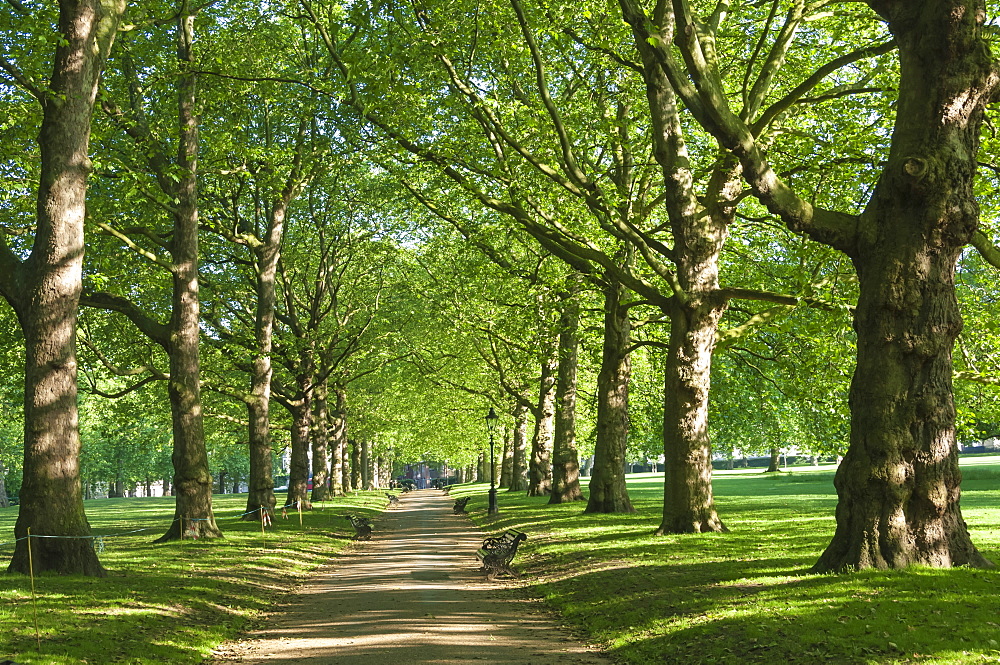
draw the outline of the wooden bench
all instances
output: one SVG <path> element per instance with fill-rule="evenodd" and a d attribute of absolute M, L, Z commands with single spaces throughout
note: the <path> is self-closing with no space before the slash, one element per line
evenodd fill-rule
<path fill-rule="evenodd" d="M 371 522 L 368 518 L 358 517 L 350 514 L 343 516 L 350 521 L 356 532 L 354 539 L 357 540 L 370 540 L 371 536 L 372 528 Z"/>
<path fill-rule="evenodd" d="M 465 512 L 468 503 L 471 497 L 467 496 L 457 499 L 454 503 L 453 512 L 456 514 L 460 514 Z"/>
<path fill-rule="evenodd" d="M 389 507 L 392 508 L 397 506 L 400 504 L 399 500 L 397 496 L 392 494 L 386 493 L 386 495 L 389 501 Z"/>
<path fill-rule="evenodd" d="M 482 568 L 487 574 L 487 579 L 492 581 L 500 574 L 507 574 L 517 578 L 518 574 L 511 567 L 511 563 L 518 550 L 520 543 L 527 539 L 527 535 L 521 531 L 509 530 L 499 536 L 486 538 L 483 542 L 482 548 L 476 552 L 476 556 L 482 563 Z"/>

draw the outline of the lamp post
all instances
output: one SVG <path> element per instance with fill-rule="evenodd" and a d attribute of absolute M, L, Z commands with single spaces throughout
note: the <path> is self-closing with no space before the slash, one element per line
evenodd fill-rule
<path fill-rule="evenodd" d="M 485 416 L 487 428 L 489 434 L 490 454 L 490 488 L 488 498 L 488 515 L 495 515 L 498 513 L 497 500 L 497 493 L 495 481 L 494 440 L 498 425 L 498 416 L 492 406 L 491 406 L 487 415 Z"/>

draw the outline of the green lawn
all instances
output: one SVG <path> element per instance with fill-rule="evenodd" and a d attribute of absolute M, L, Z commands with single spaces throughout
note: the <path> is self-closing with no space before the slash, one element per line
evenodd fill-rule
<path fill-rule="evenodd" d="M 275 599 L 349 543 L 354 530 L 342 516 L 346 511 L 368 516 L 377 513 L 386 503 L 384 492 L 369 492 L 323 505 L 303 514 L 302 527 L 296 513 L 289 513 L 287 520 L 278 518 L 263 540 L 259 523 L 239 520 L 246 503 L 246 495 L 215 495 L 215 514 L 226 538 L 213 541 L 186 541 L 155 545 L 150 542 L 164 532 L 173 514 L 173 499 L 106 499 L 86 502 L 86 511 L 94 533 L 104 535 L 101 560 L 111 575 L 103 579 L 42 575 L 35 580 L 40 649 L 36 637 L 30 578 L 0 573 L 0 662 L 7 657 L 21 664 L 200 663 L 216 645 L 249 627 L 271 607 Z M 16 508 L 0 509 L 0 571 L 5 570 L 11 554 Z"/>
<path fill-rule="evenodd" d="M 583 504 L 548 506 L 545 499 L 499 492 L 500 516 L 488 520 L 484 485 L 457 487 L 453 495 L 473 494 L 469 514 L 489 532 L 518 527 L 530 534 L 516 561 L 530 592 L 544 597 L 587 642 L 603 645 L 623 663 L 1000 663 L 1000 571 L 920 569 L 840 575 L 811 575 L 806 572 L 826 545 L 833 530 L 833 469 L 794 469 L 768 476 L 759 471 L 717 472 L 715 486 L 720 512 L 731 533 L 653 537 L 660 516 L 661 476 L 652 474 L 630 476 L 630 490 L 639 513 L 626 516 L 582 516 Z M 340 515 L 349 510 L 370 515 L 386 504 L 382 491 L 345 499 L 305 515 L 303 528 L 292 514 L 262 541 L 258 524 L 238 521 L 245 496 L 215 496 L 217 514 L 227 536 L 223 541 L 151 545 L 172 515 L 172 499 L 124 499 L 87 502 L 87 512 L 96 533 L 106 534 L 101 560 L 113 573 L 102 580 L 45 575 L 35 580 L 42 651 L 37 651 L 30 581 L 22 576 L 4 575 L 0 587 L 0 657 L 27 663 L 197 663 L 219 642 L 252 625 L 279 595 L 346 544 L 353 530 Z M 962 509 L 981 551 L 1000 562 L 1000 457 L 967 459 Z M 0 555 L 8 561 L 16 509 L 0 510 Z"/>
<path fill-rule="evenodd" d="M 942 571 L 929 569 L 820 576 L 806 573 L 830 540 L 834 527 L 833 469 L 793 469 L 787 473 L 765 475 L 759 470 L 716 473 L 714 485 L 720 513 L 731 533 L 653 537 L 660 520 L 662 476 L 651 474 L 631 476 L 630 493 L 639 512 L 632 516 L 581 516 L 581 505 L 548 506 L 545 499 L 499 494 L 500 514 L 492 523 L 485 518 L 485 500 L 471 502 L 473 518 L 489 531 L 520 527 L 529 534 L 518 561 L 532 591 L 545 598 L 585 640 L 605 646 L 620 661 L 630 663 L 1000 663 L 1000 572 L 959 569 Z M 972 459 L 964 469 L 963 513 L 979 548 L 991 559 L 1000 563 L 1000 457 Z"/>

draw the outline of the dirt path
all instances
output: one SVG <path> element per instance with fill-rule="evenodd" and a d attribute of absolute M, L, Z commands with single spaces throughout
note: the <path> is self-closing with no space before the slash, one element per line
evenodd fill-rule
<path fill-rule="evenodd" d="M 474 555 L 485 536 L 464 517 L 452 514 L 452 500 L 438 490 L 421 490 L 401 495 L 401 505 L 384 513 L 375 523 L 372 541 L 358 543 L 290 597 L 286 605 L 277 608 L 268 626 L 219 649 L 216 665 L 238 662 L 265 665 L 391 665 L 427 663 L 505 663 L 609 665 L 609 660 L 575 641 L 532 602 L 520 598 L 502 583 L 486 583 Z"/>

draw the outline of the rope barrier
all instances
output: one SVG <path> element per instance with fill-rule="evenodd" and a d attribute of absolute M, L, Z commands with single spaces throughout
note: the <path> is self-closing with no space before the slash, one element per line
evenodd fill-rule
<path fill-rule="evenodd" d="M 114 538 L 147 531 L 156 531 L 160 528 L 146 527 L 116 533 L 81 536 L 49 535 L 33 534 L 15 539 L 14 541 L 0 542 L 0 548 L 12 545 L 30 538 L 71 539 L 89 539 L 99 541 L 96 545 L 100 552 L 104 552 L 104 538 Z M 244 512 L 226 519 L 240 520 L 245 517 L 259 513 L 263 510 L 268 510 L 263 505 L 259 508 Z M 185 521 L 189 522 L 204 521 L 209 521 L 209 518 L 175 518 L 169 524 Z M 283 509 L 297 507 L 300 502 L 294 501 L 279 507 Z M 275 510 L 280 509 L 276 505 Z"/>

